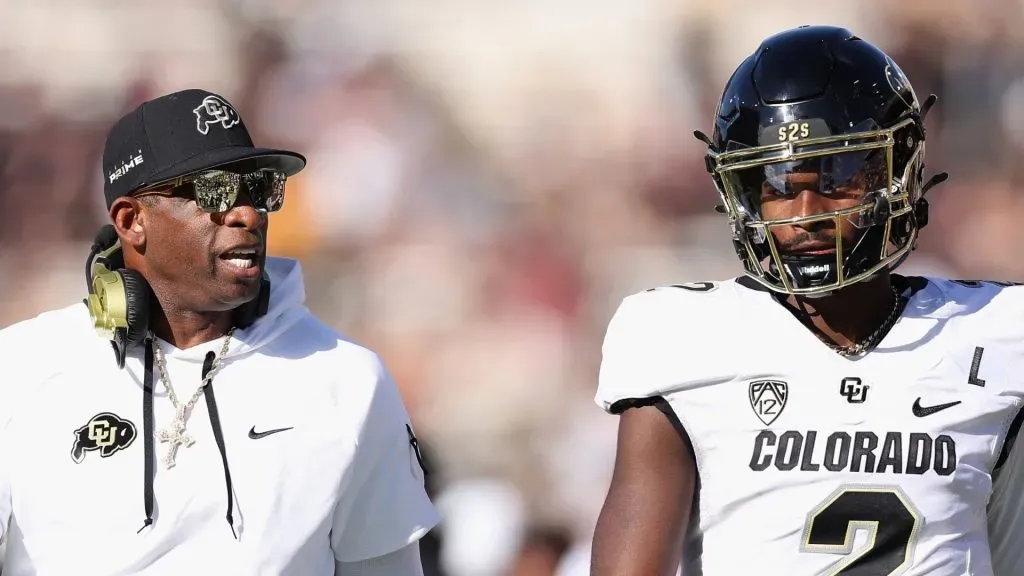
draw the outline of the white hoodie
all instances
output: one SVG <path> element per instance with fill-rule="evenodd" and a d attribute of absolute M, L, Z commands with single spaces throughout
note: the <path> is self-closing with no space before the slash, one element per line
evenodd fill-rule
<path fill-rule="evenodd" d="M 396 387 L 377 355 L 325 326 L 305 309 L 301 268 L 295 260 L 268 258 L 267 268 L 272 284 L 269 312 L 247 329 L 236 331 L 212 384 L 215 410 L 201 396 L 186 423 L 194 445 L 179 448 L 173 469 L 162 464 L 168 445 L 153 441 L 152 470 L 146 471 L 144 389 L 145 347 L 132 348 L 124 369 L 118 369 L 110 343 L 95 334 L 84 304 L 50 312 L 0 331 L 0 532 L 8 539 L 4 576 L 37 575 L 333 575 L 336 561 L 352 562 L 384 555 L 418 541 L 439 519 L 423 488 L 424 479 L 406 410 Z M 221 353 L 222 339 L 181 351 L 160 340 L 172 387 L 182 403 L 198 389 L 207 353 Z M 157 431 L 170 425 L 175 411 L 154 368 L 151 425 Z M 145 488 L 152 473 L 152 523 L 148 525 Z M 223 439 L 223 454 L 215 436 L 215 419 Z"/>

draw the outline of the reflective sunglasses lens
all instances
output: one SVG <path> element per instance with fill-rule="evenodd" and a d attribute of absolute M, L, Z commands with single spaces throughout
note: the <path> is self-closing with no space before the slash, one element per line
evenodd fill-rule
<path fill-rule="evenodd" d="M 280 172 L 267 170 L 250 174 L 246 176 L 247 187 L 254 206 L 267 212 L 274 212 L 280 210 L 283 205 L 286 175 Z"/>
<path fill-rule="evenodd" d="M 193 181 L 195 200 L 200 209 L 207 212 L 215 213 L 224 212 L 232 208 L 236 204 L 241 183 L 241 175 L 220 171 L 208 171 L 197 175 Z"/>

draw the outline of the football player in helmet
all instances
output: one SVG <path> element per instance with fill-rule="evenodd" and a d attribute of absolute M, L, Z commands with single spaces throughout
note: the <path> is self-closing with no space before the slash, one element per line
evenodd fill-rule
<path fill-rule="evenodd" d="M 661 287 L 625 297 L 610 323 L 604 340 L 597 403 L 620 418 L 615 471 L 594 537 L 593 576 L 674 574 L 681 561 L 684 575 L 954 576 L 1024 574 L 1024 521 L 1018 484 L 1024 477 L 1024 455 L 1013 449 L 1024 404 L 1024 289 L 1011 284 L 900 276 L 893 272 L 912 251 L 929 212 L 924 194 L 946 174 L 925 179 L 925 116 L 935 97 L 920 102 L 905 75 L 887 54 L 843 28 L 819 26 L 793 29 L 770 37 L 733 72 L 717 109 L 712 137 L 696 133 L 708 146 L 707 166 L 717 189 L 745 275 L 733 280 Z"/>

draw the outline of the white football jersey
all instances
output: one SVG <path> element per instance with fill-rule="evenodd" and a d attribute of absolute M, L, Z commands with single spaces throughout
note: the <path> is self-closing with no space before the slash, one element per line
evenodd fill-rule
<path fill-rule="evenodd" d="M 1021 424 L 1024 387 L 1024 288 L 1005 284 L 893 276 L 909 300 L 904 313 L 876 350 L 852 360 L 831 350 L 768 293 L 747 279 L 656 288 L 626 297 L 610 323 L 604 344 L 597 403 L 612 413 L 652 399 L 666 400 L 693 447 L 700 479 L 684 555 L 684 575 L 840 576 L 1007 576 L 1024 574 L 1024 524 L 1021 520 L 1022 460 L 1011 447 Z"/>

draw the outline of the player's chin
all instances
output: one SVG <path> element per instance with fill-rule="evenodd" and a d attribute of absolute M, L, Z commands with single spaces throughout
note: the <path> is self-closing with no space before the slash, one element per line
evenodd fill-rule
<path fill-rule="evenodd" d="M 240 268 L 224 261 L 219 261 L 215 281 L 217 296 L 217 300 L 230 307 L 238 306 L 250 302 L 258 296 L 261 284 L 262 270 L 260 266 L 252 266 L 248 268 Z"/>
<path fill-rule="evenodd" d="M 256 299 L 259 293 L 259 282 L 254 285 L 238 284 L 221 285 L 215 297 L 216 308 L 223 310 L 232 310 L 249 303 Z"/>

